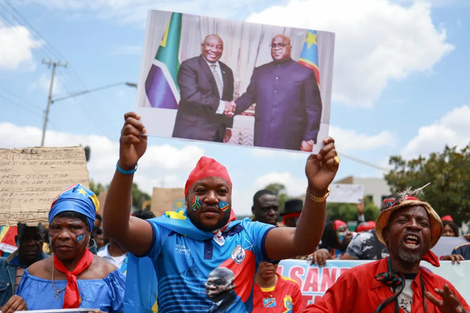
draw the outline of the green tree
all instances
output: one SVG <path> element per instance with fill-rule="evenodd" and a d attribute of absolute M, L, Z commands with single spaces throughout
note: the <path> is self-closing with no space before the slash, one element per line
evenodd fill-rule
<path fill-rule="evenodd" d="M 146 193 L 139 189 L 137 184 L 134 182 L 132 185 L 132 192 L 131 190 L 132 198 L 132 207 L 137 209 L 141 209 L 144 202 L 151 199 L 151 197 Z M 109 189 L 109 185 L 104 186 L 100 183 L 95 183 L 92 181 L 90 181 L 90 190 L 92 190 L 98 196 L 101 192 L 106 191 Z"/>
<path fill-rule="evenodd" d="M 284 206 L 286 201 L 293 197 L 291 197 L 287 196 L 287 191 L 285 185 L 284 185 L 280 183 L 272 183 L 263 188 L 269 190 L 276 194 L 276 195 L 278 199 L 279 207 L 279 211 L 283 213 Z"/>
<path fill-rule="evenodd" d="M 95 183 L 92 181 L 90 181 L 89 186 L 90 186 L 90 190 L 94 192 L 97 195 L 99 195 L 101 192 L 106 191 L 108 190 L 109 186 L 105 186 L 100 183 Z"/>
<path fill-rule="evenodd" d="M 140 190 L 135 182 L 133 182 L 132 187 L 132 206 L 137 209 L 141 209 L 142 207 L 143 202 L 148 200 L 152 198 L 146 193 Z"/>
<path fill-rule="evenodd" d="M 452 216 L 455 222 L 459 224 L 470 220 L 470 144 L 458 152 L 457 147 L 450 148 L 446 146 L 443 152 L 431 153 L 428 158 L 420 156 L 418 158 L 407 161 L 398 156 L 392 156 L 388 162 L 395 168 L 384 176 L 393 193 L 405 190 L 409 187 L 416 188 L 423 186 L 430 182 L 431 184 L 424 189 L 424 195 L 420 197 L 423 200 L 429 202 L 439 215 L 443 216 L 448 214 Z"/>
<path fill-rule="evenodd" d="M 335 220 L 339 219 L 345 222 L 351 221 L 356 222 L 358 219 L 358 212 L 356 204 L 346 203 L 335 203 L 327 202 L 327 206 L 326 211 L 327 217 L 331 220 Z M 378 216 L 379 208 L 376 206 L 374 204 L 370 198 L 366 197 L 364 200 L 364 215 L 366 221 L 375 221 Z"/>

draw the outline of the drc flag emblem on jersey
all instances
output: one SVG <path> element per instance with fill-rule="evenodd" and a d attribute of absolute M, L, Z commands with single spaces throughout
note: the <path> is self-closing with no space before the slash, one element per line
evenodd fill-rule
<path fill-rule="evenodd" d="M 263 306 L 267 308 L 276 307 L 276 299 L 274 298 L 263 298 Z"/>

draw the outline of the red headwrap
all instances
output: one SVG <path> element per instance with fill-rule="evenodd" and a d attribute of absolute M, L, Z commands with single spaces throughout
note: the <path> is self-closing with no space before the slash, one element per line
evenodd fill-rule
<path fill-rule="evenodd" d="M 450 215 L 446 215 L 442 217 L 441 220 L 444 221 L 452 221 L 453 223 L 453 219 Z"/>
<path fill-rule="evenodd" d="M 206 157 L 202 156 L 190 174 L 187 180 L 185 187 L 185 197 L 188 192 L 190 187 L 197 181 L 204 178 L 209 177 L 218 177 L 223 178 L 228 181 L 231 188 L 232 184 L 227 170 L 223 165 L 219 163 L 215 160 L 211 158 Z"/>
<path fill-rule="evenodd" d="M 375 223 L 374 221 L 372 225 L 371 222 L 362 222 L 364 223 L 360 223 L 356 228 L 356 232 L 362 232 L 370 230 L 374 228 L 375 228 Z"/>
<path fill-rule="evenodd" d="M 335 231 L 340 227 L 344 225 L 347 226 L 347 224 L 343 221 L 339 220 L 335 220 L 333 224 L 333 230 L 335 230 Z"/>

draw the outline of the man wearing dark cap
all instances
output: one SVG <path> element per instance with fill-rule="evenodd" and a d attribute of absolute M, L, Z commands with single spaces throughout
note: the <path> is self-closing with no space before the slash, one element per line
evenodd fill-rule
<path fill-rule="evenodd" d="M 278 199 L 275 193 L 267 189 L 263 189 L 256 192 L 253 198 L 253 203 L 252 210 L 253 216 L 252 220 L 261 222 L 277 226 L 277 220 L 279 216 L 279 206 Z"/>
<path fill-rule="evenodd" d="M 300 216 L 303 207 L 303 203 L 302 200 L 298 199 L 293 199 L 286 201 L 283 213 L 281 213 L 281 216 L 283 216 L 283 222 L 284 226 L 295 227 L 297 226 L 297 222 Z"/>
<path fill-rule="evenodd" d="M 130 216 L 130 205 L 133 177 L 138 161 L 143 155 L 147 146 L 146 130 L 137 113 L 125 113 L 125 123 L 122 129 L 120 140 L 120 153 L 115 174 L 109 189 L 104 210 L 104 228 L 107 236 L 114 239 L 121 245 L 137 256 L 148 256 L 152 259 L 158 282 L 158 312 L 208 312 L 214 303 L 207 298 L 204 284 L 212 270 L 219 267 L 230 269 L 234 274 L 234 290 L 238 298 L 228 307 L 226 312 L 253 312 L 252 291 L 256 270 L 261 261 L 275 261 L 312 252 L 318 243 L 323 229 L 328 188 L 338 170 L 339 162 L 332 137 L 323 140 L 324 145 L 318 154 L 309 156 L 306 166 L 306 173 L 308 180 L 307 196 L 302 216 L 296 228 L 278 227 L 248 220 L 236 221 L 234 212 L 231 207 L 232 184 L 226 168 L 212 158 L 202 157 L 188 177 L 185 187 L 185 196 L 186 208 L 177 212 L 167 212 L 161 217 L 146 221 Z"/>
<path fill-rule="evenodd" d="M 399 195 L 390 207 L 380 212 L 376 225 L 376 233 L 379 240 L 386 245 L 390 253 L 390 257 L 352 268 L 340 276 L 336 283 L 331 286 L 320 300 L 308 306 L 304 312 L 405 312 L 450 312 L 461 313 L 468 312 L 470 307 L 450 282 L 426 269 L 420 267 L 420 260 L 426 260 L 435 266 L 439 266 L 439 260 L 430 249 L 437 243 L 442 233 L 442 222 L 438 215 L 431 206 L 415 197 L 416 193 L 408 190 Z"/>

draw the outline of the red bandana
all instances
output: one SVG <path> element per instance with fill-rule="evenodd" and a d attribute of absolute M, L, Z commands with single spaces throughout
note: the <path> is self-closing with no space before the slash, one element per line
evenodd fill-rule
<path fill-rule="evenodd" d="M 347 226 L 347 224 L 343 221 L 339 220 L 335 220 L 333 223 L 333 230 L 337 230 L 340 227 L 344 225 Z"/>
<path fill-rule="evenodd" d="M 86 248 L 85 252 L 77 264 L 72 272 L 68 271 L 64 265 L 61 260 L 60 261 L 54 253 L 54 267 L 58 270 L 66 274 L 67 278 L 67 284 L 65 292 L 64 299 L 63 308 L 78 308 L 81 301 L 78 289 L 77 282 L 77 275 L 81 274 L 85 270 L 89 267 L 92 262 L 94 257 L 92 253 Z"/>
<path fill-rule="evenodd" d="M 204 178 L 213 176 L 215 177 L 219 177 L 223 178 L 228 181 L 231 188 L 232 184 L 227 170 L 222 164 L 211 158 L 206 157 L 202 156 L 190 174 L 187 180 L 185 187 L 185 195 L 187 195 L 190 187 L 197 181 Z"/>

